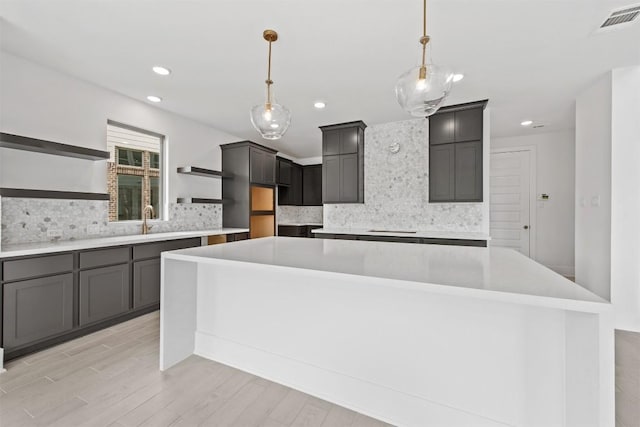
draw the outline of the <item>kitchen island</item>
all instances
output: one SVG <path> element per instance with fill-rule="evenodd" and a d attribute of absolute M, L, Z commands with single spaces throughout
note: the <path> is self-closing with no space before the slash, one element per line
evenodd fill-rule
<path fill-rule="evenodd" d="M 215 360 L 397 425 L 478 426 L 614 426 L 614 389 L 613 326 L 610 304 L 595 295 L 510 249 L 276 237 L 162 253 L 160 370 L 167 369 L 192 354 Z"/>

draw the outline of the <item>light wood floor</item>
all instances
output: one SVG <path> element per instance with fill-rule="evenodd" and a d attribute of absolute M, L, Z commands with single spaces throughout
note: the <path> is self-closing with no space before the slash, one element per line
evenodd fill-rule
<path fill-rule="evenodd" d="M 615 335 L 616 345 L 615 355 L 616 373 L 616 427 L 640 427 L 640 333 L 617 330 Z"/>
<path fill-rule="evenodd" d="M 158 369 L 159 335 L 159 312 L 155 312 L 41 352 L 7 363 L 8 372 L 0 375 L 0 426 L 189 426 L 195 425 L 248 427 L 253 426 L 279 427 L 288 426 L 386 426 L 379 421 L 283 386 L 221 364 L 194 356 L 162 374 Z M 640 334 L 616 330 L 616 427 L 640 427 Z"/>
<path fill-rule="evenodd" d="M 157 426 L 265 426 L 272 427 L 295 426 L 386 426 L 384 423 L 289 388 L 209 360 L 194 356 L 163 373 L 158 370 L 159 338 L 159 312 L 155 312 L 98 332 L 7 363 L 8 372 L 0 375 L 0 426 Z"/>

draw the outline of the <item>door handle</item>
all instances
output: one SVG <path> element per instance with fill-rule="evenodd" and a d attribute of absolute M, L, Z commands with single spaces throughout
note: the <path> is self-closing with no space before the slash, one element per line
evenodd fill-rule
<path fill-rule="evenodd" d="M 526 230 L 530 229 L 529 228 L 529 225 L 524 225 L 523 229 L 524 228 Z"/>

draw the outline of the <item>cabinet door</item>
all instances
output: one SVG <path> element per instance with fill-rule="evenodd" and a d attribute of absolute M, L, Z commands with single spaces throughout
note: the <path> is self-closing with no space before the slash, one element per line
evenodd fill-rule
<path fill-rule="evenodd" d="M 327 130 L 323 132 L 323 155 L 336 155 L 340 154 L 340 130 Z"/>
<path fill-rule="evenodd" d="M 292 204 L 298 206 L 302 205 L 303 189 L 303 182 L 302 167 L 298 165 L 294 164 L 292 167 L 292 183 L 291 188 L 292 192 L 291 199 Z"/>
<path fill-rule="evenodd" d="M 280 185 L 287 185 L 285 186 L 291 185 L 291 163 L 285 160 L 277 159 L 277 184 Z"/>
<path fill-rule="evenodd" d="M 5 351 L 71 330 L 73 326 L 73 273 L 58 275 L 4 284 L 3 313 L 3 346 Z"/>
<path fill-rule="evenodd" d="M 275 154 L 271 153 L 264 153 L 263 160 L 263 183 L 272 185 L 276 185 L 276 158 Z"/>
<path fill-rule="evenodd" d="M 473 109 L 463 110 L 455 113 L 455 142 L 475 141 L 482 140 L 483 136 L 483 108 L 475 108 Z"/>
<path fill-rule="evenodd" d="M 303 206 L 322 206 L 322 165 L 314 165 L 312 166 L 305 166 L 303 170 Z"/>
<path fill-rule="evenodd" d="M 161 262 L 159 258 L 135 262 L 133 267 L 134 271 L 133 308 L 135 309 L 158 303 L 160 302 L 160 289 L 161 267 Z"/>
<path fill-rule="evenodd" d="M 292 194 L 293 192 L 291 186 L 287 186 L 285 187 L 278 187 L 278 205 L 282 206 L 291 205 L 292 205 Z"/>
<path fill-rule="evenodd" d="M 442 145 L 434 145 L 429 148 L 429 202 L 449 201 L 453 201 L 455 197 L 455 144 L 446 144 Z"/>
<path fill-rule="evenodd" d="M 340 155 L 340 202 L 358 202 L 358 155 L 355 154 Z"/>
<path fill-rule="evenodd" d="M 455 143 L 455 197 L 456 201 L 472 202 L 481 202 L 483 198 L 482 167 L 482 141 L 472 141 L 474 142 Z"/>
<path fill-rule="evenodd" d="M 264 179 L 264 164 L 265 152 L 254 148 L 250 148 L 249 152 L 250 170 L 250 181 L 256 183 L 263 183 Z"/>
<path fill-rule="evenodd" d="M 429 117 L 429 145 L 450 143 L 454 142 L 455 138 L 455 112 L 449 112 L 447 113 L 439 113 Z"/>
<path fill-rule="evenodd" d="M 80 272 L 79 293 L 79 301 L 80 323 L 81 326 L 111 317 L 128 311 L 130 304 L 130 295 L 129 264 L 124 264 L 120 265 L 86 270 Z"/>
<path fill-rule="evenodd" d="M 350 154 L 358 152 L 358 142 L 359 128 L 355 127 L 351 128 L 340 129 L 340 154 Z"/>
<path fill-rule="evenodd" d="M 327 156 L 323 158 L 323 203 L 335 203 L 340 202 L 340 160 L 341 156 Z"/>

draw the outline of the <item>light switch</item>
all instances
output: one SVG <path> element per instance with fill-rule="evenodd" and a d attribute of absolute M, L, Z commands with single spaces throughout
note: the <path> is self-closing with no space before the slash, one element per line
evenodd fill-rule
<path fill-rule="evenodd" d="M 591 206 L 595 207 L 599 207 L 600 205 L 600 196 L 598 195 L 594 196 L 592 196 L 591 201 Z"/>
<path fill-rule="evenodd" d="M 586 207 L 587 204 L 586 199 L 585 197 L 580 197 L 580 202 L 579 202 L 581 207 Z"/>

